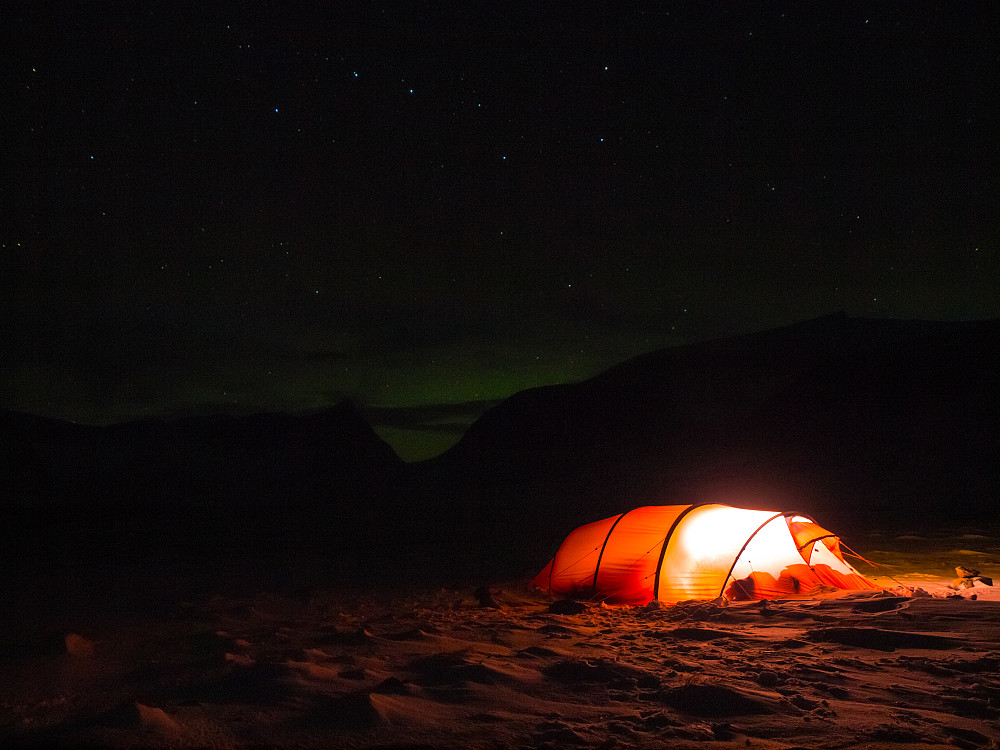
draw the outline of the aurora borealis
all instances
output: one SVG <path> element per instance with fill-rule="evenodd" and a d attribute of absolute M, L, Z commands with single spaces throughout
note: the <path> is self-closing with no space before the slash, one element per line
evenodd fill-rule
<path fill-rule="evenodd" d="M 837 311 L 880 317 L 971 319 L 1000 316 L 995 167 L 998 76 L 994 9 L 987 3 L 740 7 L 727 4 L 655 4 L 644 9 L 587 3 L 526 10 L 376 4 L 345 10 L 327 5 L 250 2 L 234 8 L 185 2 L 162 8 L 18 5 L 9 25 L 16 53 L 7 77 L 5 215 L 0 266 L 1 407 L 96 422 L 214 410 L 307 409 L 353 398 L 404 456 L 417 457 L 438 451 L 484 406 L 529 386 L 579 379 L 649 349 L 773 326 Z"/>

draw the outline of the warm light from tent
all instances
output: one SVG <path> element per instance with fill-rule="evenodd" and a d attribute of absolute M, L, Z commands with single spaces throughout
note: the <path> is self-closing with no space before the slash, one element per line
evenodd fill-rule
<path fill-rule="evenodd" d="M 812 590 L 817 584 L 790 534 L 784 517 L 775 517 L 758 531 L 748 543 L 733 567 L 730 579 L 737 586 L 731 591 L 739 598 L 748 597 L 752 591 L 754 598 L 767 598 L 791 596 Z"/>
<path fill-rule="evenodd" d="M 696 508 L 684 517 L 670 540 L 661 569 L 658 597 L 661 601 L 674 602 L 689 599 L 713 599 L 721 594 L 733 562 L 733 552 L 742 548 L 747 539 L 762 525 L 775 516 L 775 512 L 740 509 L 719 505 L 708 505 Z"/>

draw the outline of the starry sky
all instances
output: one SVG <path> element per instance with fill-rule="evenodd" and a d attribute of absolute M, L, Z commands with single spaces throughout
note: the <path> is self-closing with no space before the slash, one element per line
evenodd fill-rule
<path fill-rule="evenodd" d="M 312 409 L 351 397 L 405 458 L 429 455 L 449 443 L 485 407 L 525 387 L 581 379 L 646 350 L 782 325 L 832 312 L 903 318 L 974 319 L 1000 316 L 997 189 L 998 15 L 993 3 L 534 3 L 284 3 L 250 0 L 241 3 L 19 4 L 7 23 L 15 53 L 6 71 L 4 222 L 0 229 L 0 407 L 94 422 L 220 410 Z"/>

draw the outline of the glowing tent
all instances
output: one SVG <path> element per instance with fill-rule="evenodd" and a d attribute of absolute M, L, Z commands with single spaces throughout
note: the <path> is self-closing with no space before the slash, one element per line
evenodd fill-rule
<path fill-rule="evenodd" d="M 553 558 L 533 581 L 534 585 L 555 595 L 581 597 L 621 604 L 645 604 L 654 599 L 669 603 L 692 599 L 707 600 L 722 597 L 731 600 L 786 598 L 812 595 L 829 588 L 850 590 L 877 589 L 843 559 L 838 538 L 806 516 L 793 513 L 742 509 L 720 504 L 646 506 L 577 528 L 564 540 Z"/>

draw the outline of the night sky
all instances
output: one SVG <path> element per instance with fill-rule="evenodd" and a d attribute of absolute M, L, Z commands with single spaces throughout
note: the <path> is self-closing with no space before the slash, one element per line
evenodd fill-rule
<path fill-rule="evenodd" d="M 997 167 L 1000 27 L 995 2 L 805 3 L 496 4 L 252 3 L 21 3 L 4 21 L 15 52 L 5 70 L 4 222 L 0 229 L 0 407 L 93 422 L 219 410 L 310 409 L 351 397 L 406 458 L 431 454 L 489 403 L 529 386 L 580 379 L 649 349 L 782 325 L 836 311 L 883 317 L 973 320 L 1000 316 Z"/>

